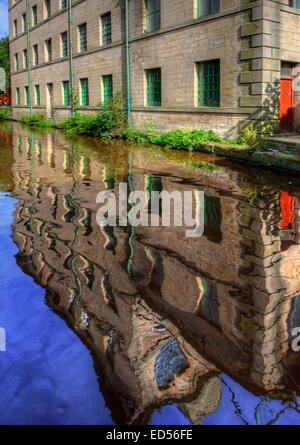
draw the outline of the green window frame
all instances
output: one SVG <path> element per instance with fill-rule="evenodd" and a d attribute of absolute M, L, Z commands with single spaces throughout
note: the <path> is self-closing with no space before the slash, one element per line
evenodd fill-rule
<path fill-rule="evenodd" d="M 68 36 L 67 32 L 65 32 L 61 34 L 62 53 L 62 57 L 65 58 L 69 57 L 68 56 Z"/>
<path fill-rule="evenodd" d="M 27 20 L 26 13 L 23 13 L 22 16 L 23 32 L 26 32 L 27 30 Z"/>
<path fill-rule="evenodd" d="M 88 51 L 87 50 L 87 25 L 88 24 L 84 23 L 80 25 L 79 26 L 79 46 L 80 52 Z"/>
<path fill-rule="evenodd" d="M 19 105 L 20 105 L 20 89 L 18 86 L 16 89 L 16 104 Z"/>
<path fill-rule="evenodd" d="M 68 81 L 63 81 L 63 102 L 64 106 L 69 106 L 70 104 L 70 92 L 69 81 L 67 80 Z"/>
<path fill-rule="evenodd" d="M 38 54 L 38 46 L 37 44 L 33 46 L 34 63 L 35 66 L 38 65 L 39 61 Z"/>
<path fill-rule="evenodd" d="M 47 60 L 48 62 L 52 61 L 52 43 L 51 39 L 48 39 L 46 42 L 47 56 L 48 60 Z"/>
<path fill-rule="evenodd" d="M 15 55 L 15 67 L 16 71 L 19 71 L 19 57 L 17 52 Z"/>
<path fill-rule="evenodd" d="M 211 60 L 213 61 L 208 61 L 198 64 L 198 105 L 208 107 L 220 107 L 220 60 Z"/>
<path fill-rule="evenodd" d="M 81 105 L 84 106 L 89 106 L 89 88 L 88 79 L 86 78 L 80 80 L 81 92 Z"/>
<path fill-rule="evenodd" d="M 36 105 L 39 106 L 40 106 L 40 89 L 39 85 L 35 85 L 35 91 Z"/>
<path fill-rule="evenodd" d="M 146 70 L 147 92 L 147 106 L 150 107 L 160 107 L 161 105 L 161 70 L 160 68 L 154 68 L 156 69 L 152 69 Z"/>
<path fill-rule="evenodd" d="M 28 58 L 27 49 L 25 49 L 24 48 L 23 53 L 24 69 L 27 69 L 28 67 Z"/>
<path fill-rule="evenodd" d="M 197 5 L 197 15 L 198 17 L 202 17 L 213 14 L 218 13 L 220 10 L 220 0 L 198 0 Z"/>
<path fill-rule="evenodd" d="M 146 12 L 146 30 L 147 32 L 151 32 L 160 29 L 161 23 L 161 4 L 160 0 L 145 0 Z"/>
<path fill-rule="evenodd" d="M 62 10 L 67 8 L 67 0 L 61 0 L 61 8 Z"/>
<path fill-rule="evenodd" d="M 102 75 L 103 91 L 103 102 L 105 105 L 107 104 L 109 100 L 113 99 L 113 76 L 111 75 L 104 75 L 103 77 Z"/>
<path fill-rule="evenodd" d="M 46 18 L 49 18 L 51 15 L 51 0 L 45 0 L 45 6 L 46 14 Z"/>
<path fill-rule="evenodd" d="M 18 35 L 18 34 L 17 19 L 15 19 L 13 23 L 14 23 L 14 37 L 17 37 Z"/>
<path fill-rule="evenodd" d="M 102 37 L 102 45 L 104 46 L 110 44 L 111 44 L 112 40 L 111 35 L 111 14 L 110 12 L 100 17 L 102 18 L 101 19 Z"/>
<path fill-rule="evenodd" d="M 33 24 L 33 26 L 36 26 L 37 24 L 37 5 L 34 5 L 32 8 Z"/>
<path fill-rule="evenodd" d="M 25 86 L 25 105 L 29 106 L 29 87 L 27 86 Z"/>

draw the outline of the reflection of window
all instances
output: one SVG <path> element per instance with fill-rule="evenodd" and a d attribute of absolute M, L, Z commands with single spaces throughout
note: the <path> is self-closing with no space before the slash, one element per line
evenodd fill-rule
<path fill-rule="evenodd" d="M 222 239 L 222 233 L 221 229 L 222 221 L 222 212 L 221 208 L 220 199 L 216 197 L 210 196 L 205 194 L 205 225 L 204 236 L 211 241 L 216 243 L 220 243 Z"/>
<path fill-rule="evenodd" d="M 52 59 L 52 43 L 51 39 L 49 39 L 45 42 L 46 48 L 46 55 L 47 59 L 46 61 L 50 62 Z"/>
<path fill-rule="evenodd" d="M 200 303 L 197 310 L 198 315 L 219 326 L 219 307 L 217 290 L 214 284 L 206 279 L 202 278 L 199 280 L 200 294 L 201 292 L 200 299 Z"/>
<path fill-rule="evenodd" d="M 160 29 L 160 17 L 161 13 L 160 0 L 145 0 L 146 2 L 146 30 L 147 32 L 151 32 Z"/>
<path fill-rule="evenodd" d="M 289 6 L 294 7 L 292 8 L 300 9 L 300 0 L 289 0 Z"/>
<path fill-rule="evenodd" d="M 149 195 L 148 208 L 150 211 L 151 209 L 154 214 L 158 214 L 161 215 L 162 209 L 162 199 L 160 198 L 158 204 L 157 202 L 158 206 L 156 209 L 151 197 L 151 192 L 157 192 L 161 193 L 163 190 L 162 179 L 161 177 L 149 176 L 147 179 L 147 191 Z"/>
<path fill-rule="evenodd" d="M 205 16 L 219 12 L 220 8 L 220 0 L 198 0 L 198 17 L 202 17 Z"/>
<path fill-rule="evenodd" d="M 17 20 L 14 20 L 13 24 L 14 28 L 14 37 L 17 37 L 18 33 L 17 28 Z"/>
<path fill-rule="evenodd" d="M 27 28 L 27 20 L 26 13 L 25 13 L 23 14 L 22 15 L 22 20 L 23 28 L 23 32 L 26 32 Z"/>
<path fill-rule="evenodd" d="M 292 341 L 295 337 L 292 336 L 292 332 L 294 328 L 299 328 L 300 326 L 300 293 L 298 293 L 291 301 L 291 305 L 290 312 L 288 318 L 288 327 L 289 341 L 292 342 Z"/>
<path fill-rule="evenodd" d="M 219 107 L 220 105 L 220 62 L 218 59 L 213 61 L 209 61 L 198 64 L 198 106 Z"/>
<path fill-rule="evenodd" d="M 32 8 L 33 24 L 33 26 L 36 26 L 37 24 L 37 5 L 34 5 Z"/>
<path fill-rule="evenodd" d="M 38 57 L 38 45 L 34 45 L 33 47 L 34 63 L 35 66 L 38 65 L 39 62 Z"/>
<path fill-rule="evenodd" d="M 24 68 L 25 69 L 27 69 L 28 65 L 27 49 L 26 48 L 23 52 Z"/>

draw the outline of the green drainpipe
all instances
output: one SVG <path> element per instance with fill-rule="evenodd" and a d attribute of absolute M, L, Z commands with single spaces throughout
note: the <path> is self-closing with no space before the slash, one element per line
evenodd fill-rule
<path fill-rule="evenodd" d="M 32 87 L 31 68 L 31 55 L 30 40 L 29 21 L 29 0 L 26 0 L 26 16 L 27 36 L 27 53 L 28 73 L 29 90 L 30 110 L 30 115 L 34 114 L 33 113 L 32 94 Z"/>
<path fill-rule="evenodd" d="M 131 122 L 131 93 L 130 88 L 131 84 L 130 75 L 130 54 L 129 33 L 129 17 L 128 0 L 125 0 L 125 6 L 126 26 L 126 56 L 127 76 L 127 97 L 128 117 L 128 125 L 130 128 Z"/>
<path fill-rule="evenodd" d="M 74 75 L 73 54 L 73 43 L 72 38 L 73 40 L 72 33 L 72 0 L 69 0 L 69 42 L 70 62 L 70 69 L 71 87 L 71 91 L 72 109 L 72 113 L 73 117 L 75 113 L 74 102 Z"/>

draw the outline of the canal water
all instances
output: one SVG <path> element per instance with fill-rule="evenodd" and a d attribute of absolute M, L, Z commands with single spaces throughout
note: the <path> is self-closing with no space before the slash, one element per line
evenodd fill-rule
<path fill-rule="evenodd" d="M 300 326 L 300 182 L 298 178 L 243 165 L 212 156 L 126 144 L 119 141 L 103 142 L 94 139 L 69 137 L 58 131 L 30 130 L 16 123 L 2 123 L 0 127 L 0 386 L 0 424 L 18 425 L 73 424 L 231 425 L 300 424 L 300 355 L 296 328 Z M 127 184 L 128 191 L 143 191 L 150 196 L 146 211 L 151 209 L 151 191 L 193 192 L 194 196 L 203 196 L 204 231 L 202 237 L 186 237 L 186 226 L 150 227 L 117 225 L 100 228 L 96 222 L 98 192 L 108 191 L 118 197 L 120 183 Z M 161 223 L 162 209 L 160 203 L 155 210 Z"/>

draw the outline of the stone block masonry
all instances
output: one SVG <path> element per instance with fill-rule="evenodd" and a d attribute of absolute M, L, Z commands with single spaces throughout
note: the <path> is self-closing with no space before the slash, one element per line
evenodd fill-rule
<path fill-rule="evenodd" d="M 241 129 L 253 122 L 261 131 L 278 132 L 280 125 L 280 83 L 282 62 L 290 62 L 296 69 L 300 64 L 300 10 L 290 6 L 289 0 L 220 0 L 218 11 L 204 16 L 199 15 L 198 0 L 162 0 L 154 18 L 148 18 L 145 0 L 129 0 L 130 73 L 132 125 L 136 128 L 142 128 L 150 124 L 160 129 L 189 128 L 213 129 L 225 137 L 232 138 L 239 136 Z M 31 77 L 32 110 L 59 121 L 72 114 L 72 108 L 64 93 L 64 83 L 69 82 L 69 89 L 78 93 L 78 110 L 84 113 L 94 113 L 105 96 L 103 76 L 112 76 L 113 93 L 122 89 L 126 94 L 125 1 L 105 0 L 98 2 L 91 0 L 72 0 L 72 18 L 68 6 L 63 9 L 61 0 L 50 0 L 51 9 L 48 16 L 44 0 L 9 0 L 9 7 L 13 118 L 18 119 L 22 114 L 30 112 L 30 96 L 27 100 L 25 87 L 29 87 Z M 300 93 L 293 90 L 293 128 L 300 127 Z M 160 81 L 153 86 L 147 76 L 148 70 L 160 69 Z M 86 46 L 81 48 L 80 27 L 86 23 Z M 82 79 L 88 79 L 87 101 L 83 99 Z M 63 54 L 62 35 L 67 32 L 68 54 Z M 24 50 L 28 49 L 31 75 L 25 64 Z M 151 93 L 160 99 L 155 105 L 148 100 Z M 103 46 L 103 33 L 109 34 L 108 42 Z M 36 25 L 33 18 L 35 4 L 37 9 Z M 104 29 L 103 15 L 107 18 L 108 26 Z M 37 84 L 40 92 L 39 101 L 36 95 Z M 215 73 L 211 72 L 213 63 L 217 66 Z M 29 28 L 29 33 L 25 28 L 26 23 Z M 24 18 L 28 8 L 29 14 Z"/>

